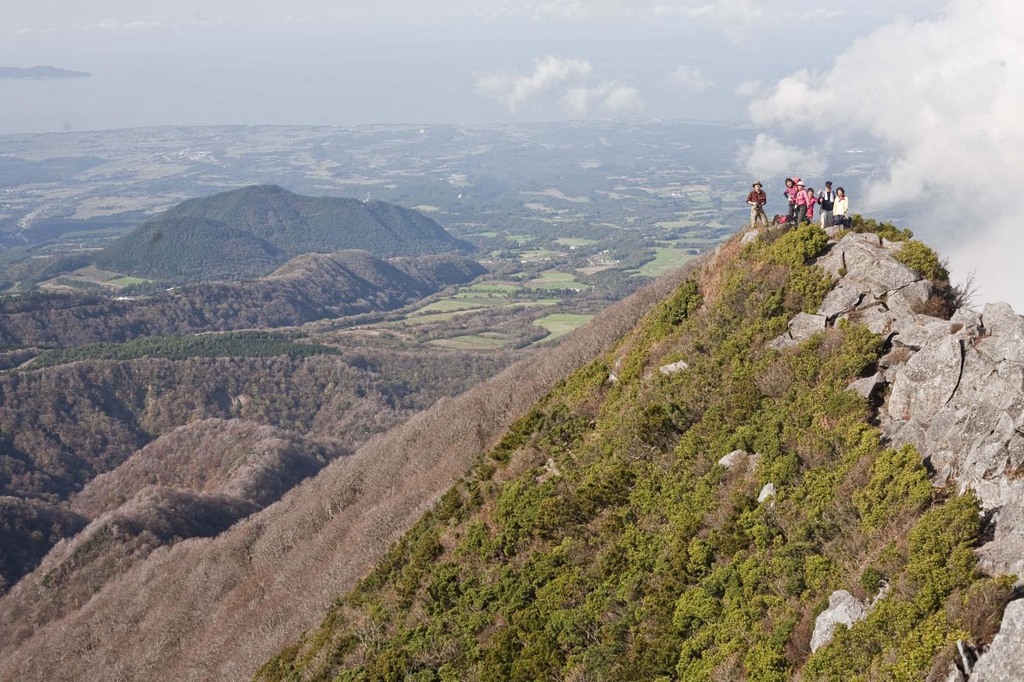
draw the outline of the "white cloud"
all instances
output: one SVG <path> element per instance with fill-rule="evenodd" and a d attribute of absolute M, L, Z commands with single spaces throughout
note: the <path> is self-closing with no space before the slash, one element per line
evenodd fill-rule
<path fill-rule="evenodd" d="M 532 72 L 525 74 L 502 72 L 489 72 L 478 76 L 476 82 L 477 92 L 499 102 L 512 114 L 538 101 L 544 102 L 558 100 L 562 110 L 572 116 L 584 116 L 595 109 L 608 114 L 619 114 L 639 111 L 643 107 L 640 93 L 632 86 L 611 79 L 594 84 L 590 83 L 593 69 L 589 61 L 580 59 L 562 58 L 550 55 L 535 62 Z"/>
<path fill-rule="evenodd" d="M 847 132 L 868 132 L 882 142 L 892 157 L 887 176 L 868 185 L 864 197 L 854 199 L 859 209 L 871 212 L 908 204 L 917 206 L 913 229 L 950 257 L 955 279 L 977 270 L 984 299 L 1005 299 L 1024 312 L 1024 277 L 1019 276 L 1020 210 L 1013 198 L 1021 193 L 1015 185 L 1024 174 L 1024 116 L 1024 5 L 1015 0 L 950 0 L 942 13 L 930 21 L 896 21 L 857 42 L 824 73 L 799 72 L 777 83 L 770 95 L 751 104 L 750 114 L 757 124 L 815 128 L 835 135 Z"/>
<path fill-rule="evenodd" d="M 584 85 L 572 88 L 564 95 L 562 103 L 563 109 L 573 116 L 586 116 L 595 105 L 605 113 L 618 114 L 636 112 L 642 109 L 642 102 L 639 92 L 633 87 L 615 82 L 605 82 L 599 85 L 591 87 Z"/>
<path fill-rule="evenodd" d="M 588 61 L 577 59 L 567 59 L 549 55 L 535 62 L 533 73 L 525 75 L 491 72 L 480 75 L 477 79 L 477 91 L 498 101 L 511 112 L 515 112 L 538 95 L 568 81 L 584 78 L 591 73 L 592 67 Z"/>
<path fill-rule="evenodd" d="M 763 93 L 765 89 L 765 85 L 760 80 L 751 80 L 749 81 L 745 81 L 736 86 L 734 94 L 740 97 L 751 98 L 759 95 Z"/>
<path fill-rule="evenodd" d="M 757 0 L 714 0 L 710 2 L 694 3 L 688 2 L 666 3 L 670 8 L 674 4 L 677 10 L 696 17 L 702 16 L 706 17 L 721 25 L 734 25 L 742 23 L 749 24 L 761 20 L 764 14 L 763 7 L 764 3 Z"/>
<path fill-rule="evenodd" d="M 737 160 L 740 166 L 753 177 L 760 178 L 762 182 L 769 182 L 764 178 L 804 177 L 820 176 L 825 170 L 826 164 L 817 152 L 801 149 L 787 145 L 774 137 L 761 133 L 756 138 L 752 147 L 741 151 Z"/>
<path fill-rule="evenodd" d="M 702 72 L 696 67 L 681 65 L 674 70 L 668 77 L 669 84 L 674 87 L 694 92 L 698 92 L 713 87 L 713 83 L 706 79 Z"/>

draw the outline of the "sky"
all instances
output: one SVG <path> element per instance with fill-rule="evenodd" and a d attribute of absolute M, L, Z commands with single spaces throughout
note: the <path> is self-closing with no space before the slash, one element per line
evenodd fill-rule
<path fill-rule="evenodd" d="M 867 214 L 910 216 L 915 233 L 949 257 L 954 283 L 976 272 L 980 300 L 1006 300 L 1024 312 L 1024 281 L 1015 262 L 1023 240 L 1011 182 L 1024 174 L 1024 117 L 1024 4 L 1014 0 L 818 0 L 802 3 L 774 0 L 449 0 L 443 3 L 408 0 L 89 0 L 0 0 L 0 66 L 47 64 L 94 73 L 89 81 L 0 82 L 0 133 L 159 125 L 250 124 L 486 123 L 646 117 L 744 122 L 758 127 L 757 140 L 736 159 L 738 167 L 756 177 L 827 174 L 830 153 L 857 139 L 870 139 L 883 153 L 887 165 L 853 201 L 853 210 Z"/>

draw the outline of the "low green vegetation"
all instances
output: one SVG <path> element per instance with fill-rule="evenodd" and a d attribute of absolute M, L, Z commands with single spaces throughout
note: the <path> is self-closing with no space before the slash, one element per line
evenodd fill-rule
<path fill-rule="evenodd" d="M 549 249 L 542 249 L 526 250 L 520 253 L 520 259 L 524 262 L 534 262 L 538 261 L 551 260 L 560 254 Z"/>
<path fill-rule="evenodd" d="M 114 286 L 121 287 L 145 284 L 150 283 L 150 280 L 143 279 L 138 277 L 124 276 L 111 280 L 107 283 Z"/>
<path fill-rule="evenodd" d="M 33 370 L 83 360 L 128 360 L 146 357 L 154 358 L 181 359 L 196 357 L 270 357 L 284 355 L 298 357 L 339 353 L 336 349 L 320 344 L 299 342 L 288 335 L 259 331 L 187 336 L 149 337 L 122 343 L 92 343 L 74 348 L 48 350 L 36 357 L 27 368 Z"/>
<path fill-rule="evenodd" d="M 466 335 L 430 341 L 430 345 L 447 348 L 466 350 L 491 350 L 503 348 L 509 344 L 508 340 L 493 336 L 475 335 Z"/>
<path fill-rule="evenodd" d="M 884 448 L 865 399 L 845 388 L 853 379 L 872 373 L 882 350 L 881 339 L 860 325 L 844 323 L 784 352 L 767 347 L 797 311 L 816 309 L 828 290 L 828 278 L 809 262 L 827 246 L 823 230 L 807 224 L 768 242 L 728 246 L 713 268 L 679 286 L 616 350 L 569 376 L 538 404 L 389 552 L 355 590 L 338 598 L 322 625 L 263 666 L 259 679 L 370 680 L 757 680 L 923 680 L 959 638 L 979 643 L 992 636 L 989 624 L 1010 597 L 1012 580 L 983 578 L 974 562 L 981 531 L 976 498 L 932 488 L 917 452 Z M 848 589 L 863 600 L 879 599 L 866 621 L 837 632 L 834 641 L 812 655 L 808 646 L 815 618 L 835 589 Z M 737 449 L 758 454 L 727 469 L 718 460 Z M 664 376 L 657 367 L 685 359 L 688 369 Z"/>
<path fill-rule="evenodd" d="M 547 330 L 550 334 L 542 340 L 547 341 L 558 338 L 584 325 L 592 319 L 592 315 L 568 313 L 556 313 L 546 316 L 534 321 L 534 324 Z"/>
<path fill-rule="evenodd" d="M 680 267 L 693 258 L 695 256 L 687 249 L 678 249 L 674 248 L 656 247 L 654 259 L 649 261 L 635 271 L 639 275 L 647 277 L 657 277 L 669 271 Z"/>
<path fill-rule="evenodd" d="M 508 302 L 501 297 L 476 297 L 462 296 L 460 297 L 453 297 L 433 302 L 421 308 L 416 312 L 426 314 L 437 312 L 439 313 L 474 310 L 487 307 L 504 305 Z"/>
<path fill-rule="evenodd" d="M 560 290 L 579 290 L 588 287 L 578 281 L 572 273 L 557 271 L 545 271 L 538 277 L 525 282 L 523 286 L 529 288 L 537 289 Z"/>
<path fill-rule="evenodd" d="M 599 243 L 599 241 L 594 239 L 580 238 L 559 238 L 554 240 L 555 243 L 564 246 L 571 247 L 569 248 L 575 247 L 590 246 Z"/>

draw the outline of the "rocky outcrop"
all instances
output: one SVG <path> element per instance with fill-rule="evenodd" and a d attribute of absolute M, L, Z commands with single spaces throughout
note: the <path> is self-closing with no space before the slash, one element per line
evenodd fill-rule
<path fill-rule="evenodd" d="M 828 608 L 816 617 L 815 625 L 810 644 L 812 653 L 832 640 L 835 627 L 841 624 L 848 628 L 857 622 L 866 618 L 869 607 L 863 603 L 846 590 L 837 590 L 830 595 Z"/>
<path fill-rule="evenodd" d="M 916 338 L 919 334 L 918 327 L 942 320 L 915 313 L 931 296 L 933 284 L 893 257 L 902 247 L 902 242 L 890 242 L 872 234 L 849 233 L 832 246 L 827 254 L 818 259 L 817 265 L 834 278 L 833 288 L 815 313 L 800 313 L 790 321 L 788 332 L 775 339 L 771 344 L 778 349 L 797 344 L 843 319 L 859 322 L 874 332 L 889 338 L 899 335 Z"/>
<path fill-rule="evenodd" d="M 800 314 L 791 321 L 788 332 L 772 342 L 779 348 L 794 345 L 842 319 L 859 322 L 886 339 L 892 350 L 880 360 L 878 373 L 851 383 L 850 389 L 865 397 L 889 394 L 878 415 L 883 434 L 895 447 L 913 443 L 930 468 L 935 485 L 974 490 L 994 523 L 993 538 L 978 550 L 980 568 L 991 574 L 1024 574 L 1024 319 L 1004 303 L 987 304 L 978 312 L 961 308 L 947 321 L 918 312 L 931 296 L 933 285 L 894 257 L 902 246 L 869 234 L 846 234 L 816 263 L 834 277 L 834 286 L 815 314 Z M 1024 603 L 1023 599 L 1007 606 L 1001 631 L 970 676 L 970 681 L 997 682 L 1024 679 L 1020 671 L 1024 653 Z M 836 623 L 853 623 L 868 608 L 842 590 L 832 595 L 829 608 L 819 616 L 812 642 L 812 651 L 827 642 Z M 954 667 L 950 675 L 969 673 Z"/>
<path fill-rule="evenodd" d="M 744 467 L 748 470 L 755 470 L 761 458 L 760 453 L 750 453 L 743 450 L 734 450 L 721 458 L 717 463 L 727 469 L 731 469 L 739 467 Z"/>
<path fill-rule="evenodd" d="M 980 314 L 960 309 L 949 322 L 926 324 L 920 331 L 919 348 L 892 377 L 890 397 L 881 415 L 883 432 L 896 446 L 912 442 L 932 466 L 936 485 L 954 484 L 959 490 L 974 489 L 986 510 L 994 510 L 995 537 L 979 550 L 982 567 L 989 572 L 1024 574 L 1024 452 L 1024 320 L 1005 304 L 985 305 Z"/>
<path fill-rule="evenodd" d="M 659 372 L 664 375 L 670 375 L 677 374 L 689 368 L 689 364 L 684 361 L 673 362 L 659 367 Z"/>

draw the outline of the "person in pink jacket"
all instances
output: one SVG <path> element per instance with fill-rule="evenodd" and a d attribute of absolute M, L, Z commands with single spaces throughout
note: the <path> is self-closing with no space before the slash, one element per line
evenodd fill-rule
<path fill-rule="evenodd" d="M 806 212 L 804 217 L 807 222 L 813 222 L 814 207 L 817 203 L 817 199 L 815 195 L 813 187 L 807 187 L 805 191 L 806 196 L 805 197 Z"/>
<path fill-rule="evenodd" d="M 798 188 L 797 183 L 800 179 L 785 178 L 785 186 L 784 195 L 788 203 L 789 210 L 787 222 L 796 223 L 798 216 L 796 206 L 796 196 L 798 192 Z"/>
<path fill-rule="evenodd" d="M 795 195 L 794 223 L 798 224 L 806 220 L 808 194 L 803 181 L 798 179 L 796 182 L 797 191 Z"/>

